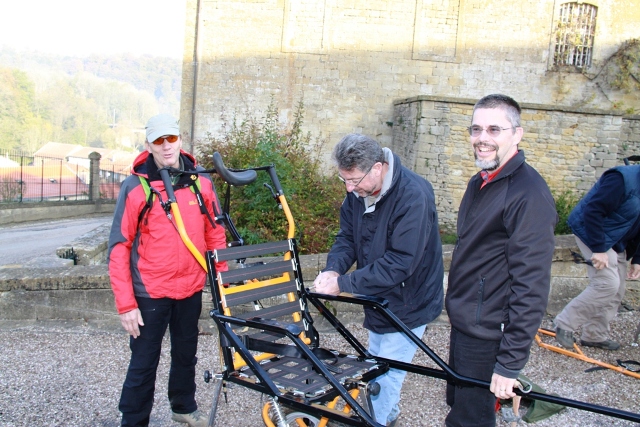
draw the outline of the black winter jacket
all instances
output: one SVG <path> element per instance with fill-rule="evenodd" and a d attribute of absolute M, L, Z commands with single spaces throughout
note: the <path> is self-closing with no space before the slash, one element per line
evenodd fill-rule
<path fill-rule="evenodd" d="M 483 181 L 479 173 L 471 178 L 461 204 L 457 219 L 458 238 L 452 257 L 445 304 L 452 327 L 468 336 L 500 342 L 494 373 L 514 379 L 527 362 L 531 344 L 546 310 L 550 285 L 550 272 L 555 243 L 554 229 L 558 219 L 553 198 L 546 183 L 539 173 L 525 162 L 524 152 L 519 151 L 485 187 L 480 189 Z"/>
<path fill-rule="evenodd" d="M 334 271 L 340 274 L 338 283 L 340 291 L 381 297 L 388 300 L 390 310 L 410 328 L 421 326 L 435 319 L 442 312 L 443 296 L 443 278 L 444 270 L 433 188 L 427 180 L 404 167 L 396 155 L 390 152 L 394 157 L 393 178 L 389 189 L 376 204 L 375 211 L 366 214 L 363 199 L 348 192 L 340 211 L 340 231 L 328 255 L 326 271 Z M 377 333 L 397 332 L 381 314 L 373 310 L 365 309 L 365 328 Z M 345 274 L 356 261 L 356 271 Z"/>

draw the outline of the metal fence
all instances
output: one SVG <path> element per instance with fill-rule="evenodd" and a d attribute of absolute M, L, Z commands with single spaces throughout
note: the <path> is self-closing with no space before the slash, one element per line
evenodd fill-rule
<path fill-rule="evenodd" d="M 86 159 L 69 157 L 64 159 L 52 157 L 47 157 L 19 152 L 4 151 L 0 150 L 0 203 L 33 202 L 59 201 L 70 200 L 88 200 L 90 191 L 90 159 Z M 100 184 L 100 199 L 116 199 L 122 182 L 129 174 L 129 165 L 113 163 L 105 159 L 101 161 L 99 170 Z"/>

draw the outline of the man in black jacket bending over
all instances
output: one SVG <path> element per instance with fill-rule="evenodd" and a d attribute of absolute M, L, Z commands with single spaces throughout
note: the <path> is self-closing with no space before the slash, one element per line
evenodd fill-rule
<path fill-rule="evenodd" d="M 460 374 L 492 383 L 490 390 L 451 384 L 447 385 L 447 402 L 451 409 L 445 421 L 446 427 L 495 427 L 495 400 L 512 398 L 515 381 L 528 359 L 530 347 L 546 309 L 550 284 L 550 274 L 554 245 L 554 230 L 557 218 L 554 201 L 546 183 L 536 170 L 526 163 L 524 153 L 517 149 L 524 133 L 520 123 L 520 107 L 512 98 L 502 95 L 488 95 L 475 104 L 469 129 L 470 141 L 480 172 L 471 178 L 460 205 L 457 222 L 458 239 L 452 256 L 445 302 L 451 325 L 449 365 Z"/>
<path fill-rule="evenodd" d="M 326 267 L 313 282 L 317 292 L 335 295 L 341 292 L 378 296 L 388 300 L 390 310 L 397 316 L 419 337 L 423 335 L 427 324 L 441 314 L 443 298 L 443 262 L 433 188 L 429 182 L 401 165 L 399 157 L 369 137 L 357 134 L 346 135 L 333 150 L 333 159 L 337 163 L 339 178 L 345 183 L 347 194 L 340 211 L 340 230 L 328 255 Z M 364 327 L 369 330 L 369 351 L 374 355 L 410 363 L 417 348 L 404 334 L 399 332 L 378 312 L 365 308 Z M 406 371 L 392 369 L 377 380 L 381 387 L 380 393 L 372 398 L 375 419 L 379 424 L 394 426 L 398 418 L 400 391 Z M 347 273 L 354 262 L 358 262 L 355 271 Z"/>

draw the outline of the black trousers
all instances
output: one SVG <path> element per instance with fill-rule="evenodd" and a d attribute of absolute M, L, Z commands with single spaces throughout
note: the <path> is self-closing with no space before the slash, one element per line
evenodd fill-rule
<path fill-rule="evenodd" d="M 173 412 L 180 413 L 192 413 L 198 408 L 195 399 L 195 371 L 198 334 L 198 321 L 202 307 L 202 291 L 182 300 L 177 300 L 166 298 L 157 299 L 145 298 L 136 298 L 145 325 L 140 327 L 140 336 L 135 339 L 130 336 L 131 359 L 122 390 L 119 409 L 122 413 L 122 426 L 148 426 L 153 403 L 157 368 L 159 363 L 163 338 L 168 326 L 170 335 L 171 349 L 171 361 L 168 388 L 168 396 Z"/>
<path fill-rule="evenodd" d="M 451 409 L 445 420 L 446 427 L 495 427 L 496 421 L 495 408 L 496 396 L 487 389 L 468 386 L 447 384 L 446 400 Z M 465 376 L 490 382 L 493 373 L 500 342 L 484 340 L 468 336 L 452 328 L 450 338 L 449 366 L 458 373 Z"/>

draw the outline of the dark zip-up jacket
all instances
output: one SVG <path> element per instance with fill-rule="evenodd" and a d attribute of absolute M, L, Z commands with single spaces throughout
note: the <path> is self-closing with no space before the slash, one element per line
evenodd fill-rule
<path fill-rule="evenodd" d="M 443 278 L 444 270 L 433 188 L 428 181 L 401 165 L 400 159 L 391 152 L 394 157 L 393 178 L 389 189 L 376 204 L 374 212 L 365 213 L 365 201 L 351 193 L 347 194 L 340 211 L 340 231 L 328 255 L 326 271 L 334 271 L 340 274 L 338 284 L 341 291 L 382 297 L 388 300 L 390 310 L 411 328 L 423 325 L 435 319 L 442 312 L 443 296 Z M 365 328 L 377 333 L 397 332 L 381 314 L 373 310 L 365 309 Z M 354 262 L 358 262 L 355 271 L 345 275 Z"/>
<path fill-rule="evenodd" d="M 515 379 L 528 360 L 530 347 L 546 309 L 550 285 L 550 272 L 555 243 L 554 229 L 558 219 L 553 198 L 546 183 L 539 173 L 525 162 L 524 153 L 520 150 L 484 188 L 480 188 L 483 181 L 480 173 L 471 178 L 461 204 L 457 219 L 458 238 L 452 257 L 445 303 L 452 327 L 466 335 L 481 339 L 500 341 L 494 373 Z"/>

